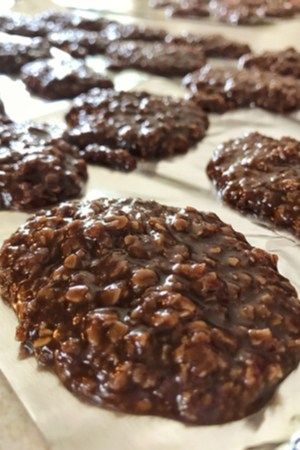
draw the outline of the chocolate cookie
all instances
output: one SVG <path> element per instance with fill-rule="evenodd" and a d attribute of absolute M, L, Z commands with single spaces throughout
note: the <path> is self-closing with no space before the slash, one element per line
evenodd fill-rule
<path fill-rule="evenodd" d="M 232 2 L 232 0 L 210 0 L 210 9 L 212 14 L 219 20 L 223 22 L 227 22 L 234 25 L 241 24 L 252 25 L 263 24 L 271 17 L 292 17 L 297 11 L 297 9 L 290 0 L 239 0 Z"/>
<path fill-rule="evenodd" d="M 166 14 L 174 17 L 193 18 L 206 17 L 210 15 L 209 8 L 209 2 L 206 0 L 179 0 L 178 2 L 174 2 L 166 8 Z"/>
<path fill-rule="evenodd" d="M 283 113 L 299 109 L 300 107 L 300 82 L 292 77 L 285 77 L 269 72 L 252 69 L 227 68 L 219 67 L 217 68 L 207 65 L 200 70 L 186 76 L 183 81 L 186 86 L 191 90 L 191 98 L 207 111 L 222 113 L 229 110 L 241 107 L 260 107 L 274 112 Z"/>
<path fill-rule="evenodd" d="M 39 17 L 34 17 L 22 14 L 15 13 L 11 13 L 8 15 L 4 15 L 0 16 L 0 31 L 10 34 L 18 35 L 32 38 L 39 37 L 45 37 L 52 28 L 50 24 L 48 24 L 43 20 Z"/>
<path fill-rule="evenodd" d="M 10 74 L 14 75 L 19 73 L 22 66 L 37 59 L 50 57 L 50 47 L 48 43 L 41 38 L 35 38 L 31 39 L 1 34 L 0 39 L 0 73 Z"/>
<path fill-rule="evenodd" d="M 201 47 L 194 47 L 190 45 L 170 44 L 162 42 L 148 43 L 141 41 L 126 41 L 124 42 L 116 42 L 109 45 L 106 52 L 109 59 L 109 68 L 113 70 L 120 70 L 128 68 L 132 68 L 163 76 L 183 76 L 189 72 L 201 67 L 205 64 L 205 56 Z"/>
<path fill-rule="evenodd" d="M 1 295 L 14 308 L 19 320 L 17 338 L 21 343 L 24 354 L 34 354 L 40 364 L 53 370 L 67 388 L 80 398 L 110 409 L 137 414 L 154 414 L 196 424 L 214 424 L 240 419 L 262 407 L 274 392 L 278 384 L 298 365 L 300 358 L 300 304 L 295 290 L 288 281 L 278 273 L 276 256 L 251 246 L 244 237 L 211 213 L 202 213 L 193 208 L 171 208 L 156 203 L 130 199 L 120 200 L 101 200 L 65 203 L 48 211 L 42 211 L 33 216 L 6 241 L 0 252 L 0 275 Z"/>
<path fill-rule="evenodd" d="M 101 37 L 108 40 L 112 42 L 119 40 L 139 40 L 148 42 L 155 41 L 163 41 L 167 33 L 163 30 L 159 29 L 153 29 L 142 25 L 130 24 L 124 24 L 114 21 L 113 21 L 105 27 L 101 32 Z"/>
<path fill-rule="evenodd" d="M 95 14 L 86 14 L 81 11 L 76 11 L 72 12 L 68 11 L 61 11 L 49 10 L 35 16 L 34 15 L 35 20 L 40 21 L 47 24 L 48 28 L 53 30 L 59 31 L 63 31 L 70 28 L 75 29 L 81 29 L 83 30 L 99 32 L 104 29 L 107 25 L 111 23 L 110 20 L 99 16 Z"/>
<path fill-rule="evenodd" d="M 243 137 L 225 143 L 217 149 L 207 168 L 208 175 L 213 182 L 223 200 L 235 208 L 247 213 L 253 214 L 262 219 L 266 219 L 276 226 L 286 228 L 300 238 L 300 142 L 294 139 L 286 137 L 279 140 L 264 136 L 258 133 L 251 133 Z"/>
<path fill-rule="evenodd" d="M 90 144 L 80 150 L 79 154 L 85 161 L 89 163 L 104 166 L 116 170 L 127 172 L 133 171 L 137 165 L 136 158 L 132 156 L 130 152 L 125 149 L 115 148 L 111 148 L 107 146 L 96 144 Z"/>
<path fill-rule="evenodd" d="M 86 163 L 79 156 L 76 148 L 69 145 L 65 140 L 57 137 L 57 130 L 45 125 L 27 123 L 23 124 L 17 124 L 7 120 L 0 120 L 0 209 L 29 210 L 54 204 L 60 201 L 81 196 L 83 186 L 87 178 Z"/>
<path fill-rule="evenodd" d="M 22 68 L 22 79 L 30 92 L 41 97 L 48 99 L 54 99 L 72 98 L 95 87 L 104 88 L 109 88 L 113 87 L 113 82 L 105 76 L 94 71 L 81 61 L 69 58 L 64 60 L 48 59 L 36 61 L 28 64 Z"/>
<path fill-rule="evenodd" d="M 109 42 L 107 39 L 101 37 L 100 33 L 88 31 L 77 29 L 70 29 L 61 31 L 48 34 L 48 39 L 51 44 L 56 47 L 70 54 L 76 58 L 82 58 L 88 55 L 100 54 L 104 52 Z"/>
<path fill-rule="evenodd" d="M 251 68 L 253 67 L 262 70 L 267 70 L 287 76 L 292 76 L 296 78 L 300 78 L 300 52 L 291 47 L 281 51 L 268 51 L 261 54 L 256 55 L 251 53 L 243 56 L 239 62 L 240 67 L 244 68 Z"/>
<path fill-rule="evenodd" d="M 238 58 L 245 54 L 249 53 L 251 50 L 248 44 L 243 43 L 230 40 L 223 36 L 218 34 L 208 35 L 197 35 L 189 33 L 184 32 L 179 35 L 168 34 L 165 39 L 166 42 L 172 43 L 176 43 L 201 46 L 204 52 L 207 57 L 226 58 L 231 58 L 233 59 Z"/>
<path fill-rule="evenodd" d="M 159 159 L 185 152 L 204 137 L 208 124 L 207 117 L 199 107 L 193 103 L 186 100 L 155 96 L 144 92 L 118 92 L 111 90 L 104 90 L 94 89 L 85 95 L 79 96 L 74 102 L 66 118 L 70 128 L 66 134 L 66 139 L 82 148 L 94 143 L 114 148 L 127 150 L 135 157 L 146 159 Z"/>

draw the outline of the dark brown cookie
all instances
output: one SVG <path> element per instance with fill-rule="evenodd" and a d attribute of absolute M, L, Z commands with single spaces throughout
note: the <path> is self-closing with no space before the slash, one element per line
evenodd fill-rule
<path fill-rule="evenodd" d="M 208 175 L 213 182 L 222 199 L 235 208 L 247 213 L 253 214 L 262 219 L 266 219 L 277 227 L 286 228 L 300 238 L 300 142 L 294 139 L 285 137 L 279 140 L 264 136 L 258 133 L 251 133 L 243 137 L 225 143 L 217 149 L 207 168 Z"/>
<path fill-rule="evenodd" d="M 48 39 L 51 44 L 56 47 L 70 54 L 76 58 L 82 58 L 88 55 L 100 54 L 104 52 L 109 42 L 105 37 L 101 37 L 100 33 L 89 31 L 77 29 L 70 29 L 61 31 L 48 34 Z"/>
<path fill-rule="evenodd" d="M 295 49 L 291 47 L 286 49 L 282 51 L 269 51 L 256 55 L 251 53 L 243 56 L 239 62 L 240 67 L 244 68 L 256 68 L 262 70 L 266 70 L 287 76 L 292 76 L 296 78 L 300 78 L 300 53 Z"/>
<path fill-rule="evenodd" d="M 280 18 L 291 17 L 295 15 L 296 13 L 300 11 L 300 1 L 298 0 L 266 0 L 264 1 L 265 7 L 265 13 L 267 17 L 276 17 Z"/>
<path fill-rule="evenodd" d="M 80 150 L 79 154 L 86 162 L 103 166 L 116 170 L 127 172 L 135 170 L 137 165 L 136 158 L 132 156 L 130 152 L 126 149 L 110 148 L 106 146 L 97 144 L 90 144 Z"/>
<path fill-rule="evenodd" d="M 49 29 L 62 31 L 66 29 L 83 29 L 83 30 L 99 32 L 104 29 L 107 25 L 111 23 L 111 20 L 99 16 L 95 14 L 88 14 L 81 11 L 61 11 L 49 10 L 37 15 L 33 17 L 36 21 L 40 21 L 46 24 Z"/>
<path fill-rule="evenodd" d="M 148 43 L 141 41 L 125 41 L 112 43 L 107 49 L 106 53 L 109 59 L 109 68 L 115 70 L 120 70 L 128 68 L 132 68 L 152 73 L 163 76 L 183 76 L 189 72 L 201 67 L 205 64 L 205 56 L 200 46 L 194 47 L 190 45 L 174 44 L 170 44 L 162 42 Z"/>
<path fill-rule="evenodd" d="M 220 113 L 233 109 L 243 107 L 260 107 L 272 111 L 280 113 L 286 113 L 300 108 L 300 81 L 291 77 L 285 77 L 269 72 L 252 69 L 225 68 L 221 67 L 215 68 L 209 65 L 207 65 L 200 70 L 186 76 L 183 81 L 186 86 L 190 89 L 191 93 L 190 97 L 203 108 L 208 111 Z"/>
<path fill-rule="evenodd" d="M 22 14 L 15 13 L 11 13 L 8 15 L 4 15 L 0 16 L 0 31 L 10 34 L 18 35 L 32 38 L 37 37 L 45 37 L 52 28 L 52 27 L 39 17 L 34 17 Z"/>
<path fill-rule="evenodd" d="M 166 7 L 166 14 L 174 17 L 193 18 L 206 17 L 210 15 L 209 8 L 209 2 L 206 0 L 182 0 L 175 2 Z"/>
<path fill-rule="evenodd" d="M 104 75 L 94 71 L 81 61 L 69 58 L 63 60 L 49 59 L 41 60 L 30 63 L 23 67 L 21 72 L 23 81 L 30 92 L 41 97 L 48 99 L 54 99 L 72 98 L 95 87 L 104 88 L 109 88 L 113 87 L 113 82 Z"/>
<path fill-rule="evenodd" d="M 37 59 L 50 57 L 50 47 L 48 43 L 41 38 L 32 38 L 32 39 L 1 34 L 0 39 L 0 73 L 10 74 L 14 75 L 19 73 L 22 66 Z"/>
<path fill-rule="evenodd" d="M 227 22 L 234 25 L 241 24 L 252 25 L 263 24 L 271 17 L 292 17 L 298 10 L 291 0 L 238 0 L 233 2 L 232 0 L 210 0 L 210 9 L 212 14 L 219 20 L 223 22 Z"/>
<path fill-rule="evenodd" d="M 238 58 L 245 54 L 249 53 L 251 50 L 248 44 L 231 40 L 223 36 L 218 34 L 208 35 L 197 35 L 189 33 L 184 32 L 179 35 L 168 34 L 165 39 L 166 42 L 172 43 L 176 43 L 201 46 L 204 52 L 207 57 L 226 58 L 231 58 L 233 59 Z"/>
<path fill-rule="evenodd" d="M 159 29 L 153 29 L 142 25 L 130 24 L 124 24 L 114 21 L 113 21 L 105 27 L 100 33 L 102 38 L 107 39 L 112 42 L 119 40 L 139 40 L 148 42 L 155 41 L 163 41 L 167 33 L 163 30 Z"/>
<path fill-rule="evenodd" d="M 34 354 L 40 364 L 53 370 L 67 388 L 80 398 L 111 409 L 138 414 L 154 414 L 196 424 L 215 424 L 242 418 L 263 406 L 288 374 L 297 367 L 300 359 L 300 304 L 295 290 L 288 281 L 278 273 L 276 256 L 251 246 L 244 237 L 211 213 L 202 213 L 193 208 L 171 208 L 156 203 L 129 199 L 121 200 L 101 200 L 65 203 L 49 211 L 42 211 L 33 216 L 6 241 L 0 252 L 0 276 L 1 296 L 14 308 L 19 320 L 17 338 L 21 343 L 24 355 Z"/>
<path fill-rule="evenodd" d="M 92 89 L 89 93 L 76 98 L 66 118 L 69 128 L 66 138 L 83 149 L 90 144 L 95 143 L 113 148 L 128 150 L 135 157 L 146 159 L 157 159 L 164 158 L 185 152 L 204 137 L 208 124 L 207 116 L 201 109 L 191 102 L 180 99 L 156 96 L 143 92 L 118 92 L 111 90 Z"/>
<path fill-rule="evenodd" d="M 18 124 L 6 120 L 0 122 L 0 209 L 30 210 L 51 205 L 67 199 L 80 197 L 87 177 L 86 164 L 79 156 L 78 150 L 59 137 L 58 130 L 45 125 L 39 125 L 30 123 Z"/>

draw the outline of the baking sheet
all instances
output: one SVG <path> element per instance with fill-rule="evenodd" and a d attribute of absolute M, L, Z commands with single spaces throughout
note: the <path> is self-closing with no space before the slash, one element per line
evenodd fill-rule
<path fill-rule="evenodd" d="M 1 302 L 0 311 L 2 322 L 0 329 L 0 368 L 42 432 L 51 449 L 60 450 L 80 449 L 97 450 L 181 450 L 186 447 L 192 450 L 228 450 L 244 450 L 255 446 L 260 450 L 267 450 L 266 444 L 280 444 L 288 439 L 300 426 L 300 368 L 289 376 L 281 386 L 274 398 L 265 409 L 246 419 L 225 425 L 200 427 L 184 425 L 176 421 L 155 417 L 127 415 L 108 411 L 82 403 L 61 386 L 56 376 L 44 371 L 38 371 L 34 358 L 21 361 L 17 359 L 18 343 L 14 341 L 16 319 L 12 311 Z M 219 201 L 205 175 L 204 169 L 216 145 L 229 138 L 237 136 L 245 131 L 256 130 L 275 137 L 287 135 L 300 139 L 300 124 L 296 115 L 286 118 L 257 109 L 232 112 L 222 116 L 210 115 L 211 125 L 206 138 L 186 155 L 156 164 L 143 164 L 135 173 L 125 174 L 98 167 L 90 167 L 87 194 L 89 198 L 104 196 L 138 196 L 146 199 L 151 198 L 163 203 L 178 206 L 192 205 L 201 210 L 211 210 L 245 234 L 251 244 L 279 254 L 279 271 L 289 278 L 300 293 L 299 267 L 300 263 L 299 242 L 290 234 L 271 230 L 228 208 Z M 21 82 L 0 77 L 0 97 L 4 98 L 9 115 L 18 120 L 31 119 L 61 122 L 70 102 L 45 102 L 29 96 Z M 126 71 L 115 76 L 116 89 L 136 89 L 181 96 L 184 92 L 177 80 L 169 80 L 133 71 Z M 0 243 L 12 233 L 28 216 L 22 213 L 0 212 Z M 89 64 L 102 70 L 104 58 L 89 58 Z M 271 41 L 275 33 L 269 28 L 267 41 Z M 286 37 L 293 41 L 293 35 L 285 31 Z M 18 4 L 24 8 L 24 1 Z"/>

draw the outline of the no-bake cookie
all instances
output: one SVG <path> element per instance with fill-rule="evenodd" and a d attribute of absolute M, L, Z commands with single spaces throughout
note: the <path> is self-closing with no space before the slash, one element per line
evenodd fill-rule
<path fill-rule="evenodd" d="M 111 169 L 117 170 L 125 172 L 130 172 L 136 169 L 137 163 L 136 159 L 127 149 L 115 148 L 111 148 L 107 146 L 103 145 L 95 144 L 90 144 L 85 147 L 80 149 L 79 154 L 86 162 L 107 167 Z"/>
<path fill-rule="evenodd" d="M 186 76 L 183 81 L 186 86 L 190 89 L 191 93 L 190 97 L 206 110 L 214 112 L 222 113 L 229 110 L 242 107 L 260 107 L 274 112 L 283 113 L 289 112 L 300 108 L 300 82 L 296 78 L 281 76 L 275 73 L 253 69 L 240 69 L 233 67 L 226 68 L 207 65 L 200 70 Z"/>
<path fill-rule="evenodd" d="M 208 0 L 179 0 L 178 2 L 174 2 L 167 6 L 166 10 L 166 14 L 170 16 L 188 18 L 193 18 L 206 17 L 210 15 L 209 8 L 209 4 Z"/>
<path fill-rule="evenodd" d="M 189 101 L 164 96 L 160 97 L 143 92 L 118 92 L 111 90 L 105 90 L 93 89 L 88 93 L 78 97 L 74 102 L 66 117 L 67 122 L 70 127 L 65 136 L 68 140 L 82 148 L 94 143 L 114 148 L 127 150 L 135 157 L 146 159 L 159 159 L 185 152 L 204 137 L 208 124 L 207 116 L 198 106 Z"/>
<path fill-rule="evenodd" d="M 0 252 L 0 274 L 1 296 L 14 308 L 19 320 L 17 338 L 21 343 L 24 355 L 34 354 L 41 366 L 50 368 L 70 391 L 91 403 L 124 412 L 164 416 L 195 424 L 216 424 L 242 418 L 263 406 L 271 396 L 280 382 L 298 365 L 300 357 L 300 305 L 295 289 L 276 269 L 277 257 L 251 246 L 242 235 L 224 223 L 215 214 L 199 212 L 193 208 L 172 208 L 153 202 L 99 199 L 94 201 L 68 202 L 47 211 L 42 211 L 33 216 L 6 241 Z"/>
<path fill-rule="evenodd" d="M 106 76 L 96 72 L 87 66 L 84 62 L 71 58 L 64 59 L 48 59 L 36 61 L 28 64 L 22 68 L 22 79 L 30 92 L 41 97 L 48 99 L 54 99 L 72 98 L 95 87 L 104 88 L 109 88 L 113 87 L 113 82 Z"/>
<path fill-rule="evenodd" d="M 109 45 L 106 52 L 109 59 L 109 68 L 115 70 L 120 70 L 128 68 L 132 68 L 164 76 L 182 76 L 203 66 L 206 60 L 203 50 L 200 46 L 196 46 L 181 44 L 171 44 L 163 42 L 147 43 L 143 41 L 126 41 L 122 42 L 116 42 Z"/>
<path fill-rule="evenodd" d="M 89 31 L 77 29 L 70 29 L 61 31 L 48 34 L 48 39 L 51 44 L 56 47 L 70 54 L 76 58 L 83 58 L 88 55 L 100 54 L 104 52 L 109 42 L 107 39 L 101 37 L 100 33 Z"/>
<path fill-rule="evenodd" d="M 53 27 L 49 25 L 43 20 L 39 17 L 35 17 L 27 15 L 16 13 L 11 13 L 8 15 L 4 15 L 0 16 L 0 31 L 10 34 L 29 37 L 33 38 L 36 37 L 45 37 L 48 33 Z"/>
<path fill-rule="evenodd" d="M 30 210 L 51 205 L 72 198 L 80 197 L 87 177 L 86 164 L 79 156 L 78 150 L 59 137 L 58 130 L 45 125 L 29 123 L 17 124 L 5 119 L 0 119 L 0 209 Z"/>
<path fill-rule="evenodd" d="M 14 75 L 19 73 L 22 66 L 37 59 L 46 58 L 50 56 L 50 47 L 48 43 L 41 38 L 32 38 L 32 39 L 1 34 L 0 37 L 0 73 L 10 74 Z"/>
<path fill-rule="evenodd" d="M 125 40 L 139 40 L 148 42 L 157 41 L 163 41 L 167 33 L 163 29 L 150 28 L 142 25 L 132 24 L 124 24 L 114 21 L 113 21 L 105 27 L 100 33 L 101 37 L 110 41 Z"/>
<path fill-rule="evenodd" d="M 211 0 L 209 5 L 212 15 L 222 22 L 227 22 L 234 25 L 241 24 L 255 25 L 265 23 L 270 17 L 292 17 L 298 10 L 298 6 L 293 2 L 289 0 L 238 0 L 233 2 L 232 0 Z"/>
<path fill-rule="evenodd" d="M 207 168 L 208 175 L 213 182 L 222 199 L 236 209 L 255 215 L 260 219 L 267 220 L 277 227 L 281 227 L 293 232 L 296 236 L 300 237 L 300 141 L 287 137 L 280 139 L 275 139 L 256 133 L 251 133 L 243 137 L 232 140 L 221 145 L 216 151 Z"/>
<path fill-rule="evenodd" d="M 87 14 L 82 11 L 67 12 L 63 11 L 48 10 L 34 16 L 34 20 L 40 21 L 46 24 L 48 28 L 54 31 L 61 31 L 69 29 L 83 29 L 83 30 L 99 32 L 104 29 L 107 25 L 112 22 L 108 19 L 104 18 L 94 14 Z"/>
<path fill-rule="evenodd" d="M 240 58 L 239 62 L 239 66 L 243 68 L 256 68 L 262 70 L 266 70 L 277 73 L 281 75 L 288 76 L 292 76 L 296 78 L 300 78 L 300 52 L 291 47 L 281 51 L 267 51 L 260 54 L 252 54 L 250 53 Z"/>
<path fill-rule="evenodd" d="M 228 58 L 233 58 L 231 59 L 239 58 L 244 55 L 250 52 L 251 50 L 248 44 L 241 42 L 231 40 L 223 36 L 218 34 L 206 35 L 197 35 L 189 33 L 184 32 L 179 35 L 168 34 L 165 39 L 166 42 L 201 46 L 204 52 L 207 57 Z"/>

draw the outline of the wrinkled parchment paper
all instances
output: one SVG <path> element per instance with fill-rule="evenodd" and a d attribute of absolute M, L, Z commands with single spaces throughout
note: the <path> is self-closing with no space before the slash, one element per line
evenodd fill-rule
<path fill-rule="evenodd" d="M 57 378 L 49 372 L 38 370 L 34 359 L 18 360 L 18 344 L 14 339 L 14 333 L 17 322 L 13 312 L 1 302 L 0 307 L 1 322 L 0 331 L 0 368 L 23 403 L 53 450 L 184 450 L 243 450 L 250 449 L 265 450 L 271 448 L 267 444 L 282 445 L 300 426 L 300 368 L 294 372 L 283 382 L 274 398 L 262 411 L 243 420 L 220 426 L 187 426 L 175 421 L 156 417 L 127 415 L 108 411 L 82 403 L 61 386 Z M 300 265 L 299 241 L 288 233 L 271 230 L 250 218 L 245 217 L 225 206 L 217 197 L 205 175 L 205 167 L 214 149 L 219 143 L 248 131 L 258 131 L 274 137 L 287 135 L 300 139 L 300 124 L 297 114 L 285 118 L 259 109 L 230 112 L 222 116 L 210 115 L 211 124 L 206 138 L 186 155 L 156 164 L 142 164 L 137 172 L 125 174 L 98 167 L 90 167 L 87 198 L 95 198 L 101 196 L 151 198 L 166 204 L 178 206 L 192 205 L 203 211 L 211 210 L 246 235 L 251 244 L 275 253 L 279 256 L 279 268 L 282 274 L 287 276 L 300 293 L 299 269 Z M 6 103 L 8 113 L 17 120 L 32 119 L 61 123 L 69 104 L 65 101 L 48 103 L 29 95 L 20 81 L 14 81 L 2 76 L 0 80 L 0 96 Z M 181 96 L 185 93 L 177 80 L 169 80 L 129 70 L 114 76 L 117 89 L 132 89 L 147 90 L 154 93 Z M 0 211 L 0 243 L 26 220 L 27 214 Z M 89 64 L 102 71 L 105 63 L 104 57 L 89 58 Z M 266 42 L 278 40 L 277 34 L 269 27 L 266 31 Z M 291 45 L 294 38 L 293 32 L 289 37 Z M 182 21 L 186 28 L 190 22 Z M 241 40 L 244 28 L 239 31 Z M 257 28 L 250 31 L 255 36 Z M 289 31 L 285 28 L 285 40 Z M 298 45 L 300 44 L 300 22 Z"/>

